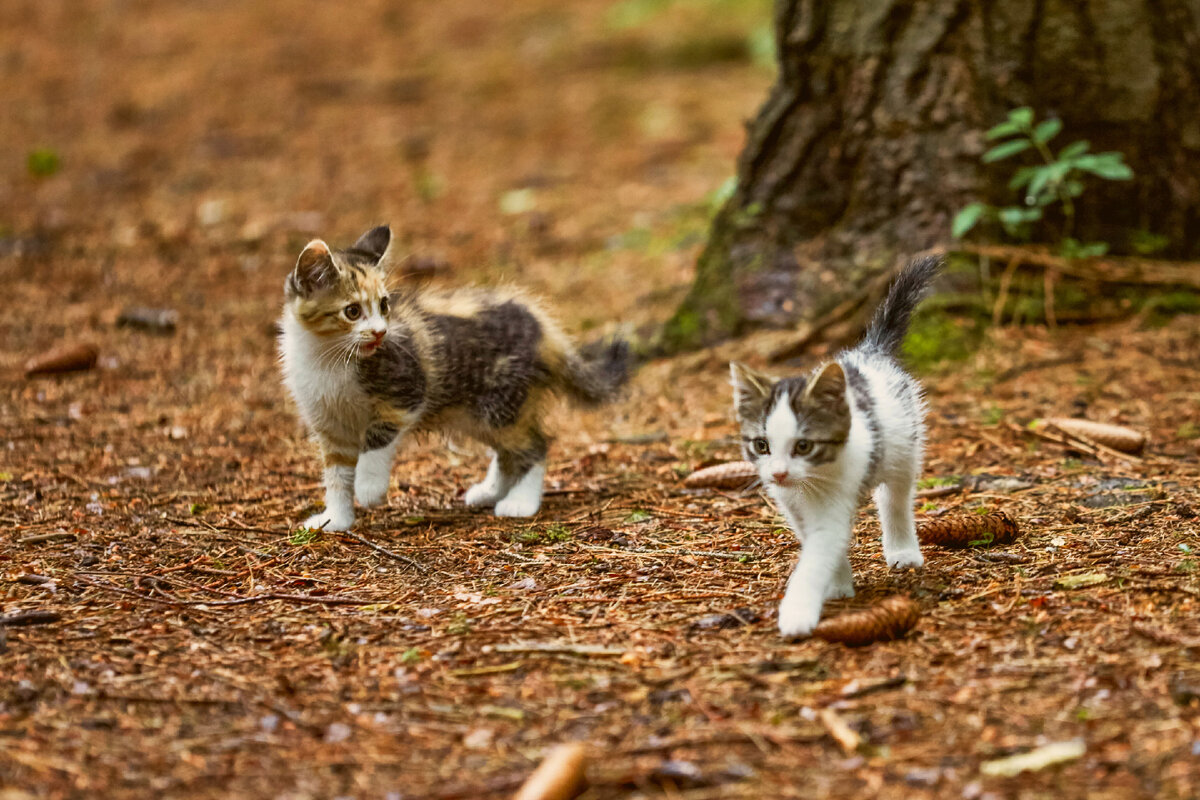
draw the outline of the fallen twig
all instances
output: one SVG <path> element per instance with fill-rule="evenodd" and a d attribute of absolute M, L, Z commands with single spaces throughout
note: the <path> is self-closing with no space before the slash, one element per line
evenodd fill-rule
<path fill-rule="evenodd" d="M 626 650 L 622 648 L 612 648 L 601 645 L 585 644 L 574 644 L 567 642 L 526 642 L 524 643 L 500 644 L 493 646 L 494 652 L 505 653 L 533 653 L 566 654 L 594 657 L 618 657 L 624 655 Z"/>
<path fill-rule="evenodd" d="M 420 572 L 429 572 L 425 566 L 413 559 L 396 553 L 390 550 L 372 542 L 361 536 L 348 531 L 345 531 L 336 533 L 336 535 L 354 540 L 392 559 L 400 562 L 412 567 Z"/>
<path fill-rule="evenodd" d="M 24 627 L 51 624 L 61 620 L 61 615 L 56 612 L 45 610 L 33 609 L 31 610 L 18 611 L 5 615 L 0 615 L 0 627 Z"/>

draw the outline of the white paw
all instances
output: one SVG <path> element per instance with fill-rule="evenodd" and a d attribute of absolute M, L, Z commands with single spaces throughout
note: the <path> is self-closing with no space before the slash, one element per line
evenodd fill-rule
<path fill-rule="evenodd" d="M 808 636 L 816 626 L 820 619 L 821 605 L 797 601 L 789 602 L 786 597 L 779 610 L 778 622 L 781 635 L 786 638 Z"/>
<path fill-rule="evenodd" d="M 826 597 L 827 600 L 833 600 L 838 599 L 851 598 L 855 596 L 855 590 L 852 583 L 847 583 L 843 584 L 835 584 L 831 585 L 827 592 Z"/>
<path fill-rule="evenodd" d="M 355 499 L 361 506 L 370 507 L 386 503 L 389 481 L 389 477 L 385 476 L 374 476 L 356 477 L 355 486 Z"/>
<path fill-rule="evenodd" d="M 354 513 L 333 513 L 326 511 L 314 515 L 305 520 L 302 526 L 311 530 L 338 531 L 346 531 L 354 525 Z"/>
<path fill-rule="evenodd" d="M 896 569 L 909 568 L 918 568 L 923 566 L 924 560 L 919 548 L 897 550 L 885 553 L 885 559 L 889 566 Z"/>
<path fill-rule="evenodd" d="M 494 514 L 499 517 L 529 517 L 535 515 L 540 507 L 541 497 L 528 496 L 512 493 L 495 504 Z"/>
<path fill-rule="evenodd" d="M 495 486 L 486 481 L 483 481 L 472 486 L 467 490 L 464 496 L 464 503 L 468 506 L 474 507 L 491 505 L 495 504 L 498 499 L 498 492 Z"/>

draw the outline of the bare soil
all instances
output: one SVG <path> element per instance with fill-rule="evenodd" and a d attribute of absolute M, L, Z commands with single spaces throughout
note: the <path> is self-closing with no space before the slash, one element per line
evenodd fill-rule
<path fill-rule="evenodd" d="M 11 0 L 0 7 L 0 139 L 0 275 L 5 285 L 0 330 L 0 613 L 52 612 L 51 624 L 0 626 L 0 799 L 81 797 L 479 798 L 509 795 L 553 743 L 582 739 L 590 750 L 588 797 L 1196 797 L 1200 792 L 1200 449 L 1200 320 L 1181 316 L 1157 328 L 1140 318 L 1100 328 L 999 328 L 974 355 L 926 376 L 932 412 L 927 477 L 962 488 L 923 500 L 922 515 L 1004 509 L 1024 531 L 1013 545 L 929 551 L 922 571 L 886 570 L 872 508 L 861 511 L 853 556 L 859 596 L 830 605 L 832 615 L 906 592 L 924 614 L 906 639 L 859 648 L 778 638 L 773 617 L 797 544 L 760 494 L 682 489 L 680 477 L 699 465 L 736 458 L 725 362 L 760 359 L 780 337 L 768 333 L 642 368 L 623 401 L 599 412 L 557 411 L 546 505 L 535 520 L 503 520 L 461 507 L 461 493 L 485 470 L 486 456 L 468 443 L 414 442 L 400 454 L 388 507 L 363 513 L 353 535 L 298 535 L 295 526 L 320 498 L 318 463 L 279 386 L 272 338 L 283 278 L 304 241 L 318 234 L 339 245 L 385 220 L 412 246 L 411 270 L 444 284 L 514 281 L 542 292 L 583 339 L 665 318 L 686 288 L 707 215 L 706 196 L 726 179 L 770 75 L 736 54 L 737 24 L 675 8 L 650 26 L 614 32 L 607 2 L 424 3 L 148 2 L 64 4 Z M 1075 415 L 1133 426 L 1151 439 L 1141 459 L 1074 453 L 1025 432 L 1034 417 Z M 983 775 L 982 763 L 1074 738 L 1086 743 L 1083 757 L 1008 779 Z M 86 373 L 25 379 L 23 361 L 60 343 L 97 344 L 99 365 Z M 180 322 L 168 335 L 116 325 L 121 309 L 135 305 L 176 309 Z M 62 162 L 54 175 L 31 175 L 25 156 L 40 147 Z M 837 738 L 839 719 L 861 740 Z"/>

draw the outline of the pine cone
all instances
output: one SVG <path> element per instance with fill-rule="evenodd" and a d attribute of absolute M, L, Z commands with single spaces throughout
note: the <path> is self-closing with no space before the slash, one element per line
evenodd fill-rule
<path fill-rule="evenodd" d="M 1038 427 L 1053 427 L 1070 436 L 1097 443 L 1116 451 L 1134 454 L 1140 454 L 1146 445 L 1146 438 L 1144 434 L 1125 427 L 1074 418 L 1049 418 L 1035 423 Z"/>
<path fill-rule="evenodd" d="M 917 527 L 917 535 L 920 543 L 949 548 L 963 548 L 975 545 L 1006 544 L 1013 542 L 1020 533 L 1017 523 L 1005 512 L 998 511 L 985 514 L 970 514 L 950 516 L 921 522 Z"/>
<path fill-rule="evenodd" d="M 717 465 L 695 471 L 684 480 L 684 486 L 690 488 L 743 489 L 748 488 L 750 484 L 758 479 L 757 470 L 753 464 L 743 461 L 737 461 Z"/>
<path fill-rule="evenodd" d="M 26 377 L 44 374 L 53 374 L 87 370 L 95 366 L 100 351 L 92 344 L 75 344 L 62 346 L 28 360 L 24 368 Z"/>
<path fill-rule="evenodd" d="M 920 607 L 905 595 L 894 595 L 883 600 L 873 607 L 860 611 L 848 613 L 821 622 L 813 632 L 813 636 L 832 642 L 838 642 L 851 646 L 861 646 L 875 642 L 901 638 L 916 625 L 920 616 Z"/>

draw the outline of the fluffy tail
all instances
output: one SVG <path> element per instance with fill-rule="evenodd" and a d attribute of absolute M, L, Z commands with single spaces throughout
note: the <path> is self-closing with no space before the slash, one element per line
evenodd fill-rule
<path fill-rule="evenodd" d="M 627 342 L 621 339 L 594 342 L 569 355 L 564 363 L 562 375 L 563 387 L 572 399 L 586 405 L 598 405 L 613 399 L 628 381 L 632 370 L 632 361 L 630 348 Z"/>
<path fill-rule="evenodd" d="M 943 262 L 939 257 L 928 256 L 913 261 L 906 265 L 889 287 L 886 297 L 875 313 L 859 346 L 863 349 L 894 356 L 898 354 L 909 327 L 913 311 L 926 294 L 930 284 L 941 268 Z"/>

